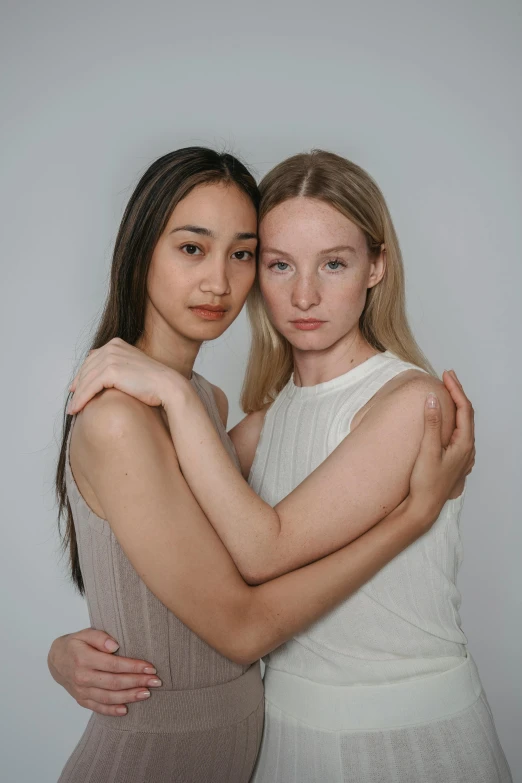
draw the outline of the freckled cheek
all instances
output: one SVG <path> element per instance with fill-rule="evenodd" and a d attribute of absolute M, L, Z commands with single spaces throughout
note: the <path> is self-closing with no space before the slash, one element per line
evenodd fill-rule
<path fill-rule="evenodd" d="M 338 281 L 333 285 L 324 286 L 322 290 L 321 303 L 324 310 L 324 315 L 330 319 L 332 325 L 336 324 L 340 329 L 351 328 L 361 315 L 366 301 L 366 288 L 362 279 L 358 280 L 353 279 L 345 283 Z"/>
<path fill-rule="evenodd" d="M 290 298 L 287 291 L 280 284 L 272 286 L 260 276 L 260 286 L 263 299 L 266 308 L 272 321 L 276 322 L 283 319 L 285 310 L 290 307 Z"/>

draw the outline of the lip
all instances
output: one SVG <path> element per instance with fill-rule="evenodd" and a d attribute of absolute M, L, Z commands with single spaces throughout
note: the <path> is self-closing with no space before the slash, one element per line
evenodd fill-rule
<path fill-rule="evenodd" d="M 312 331 L 317 329 L 321 327 L 325 322 L 317 319 L 298 319 L 290 322 L 298 329 L 305 331 Z"/>
<path fill-rule="evenodd" d="M 204 320 L 215 321 L 220 320 L 227 314 L 227 309 L 218 305 L 202 305 L 188 308 L 196 315 Z"/>

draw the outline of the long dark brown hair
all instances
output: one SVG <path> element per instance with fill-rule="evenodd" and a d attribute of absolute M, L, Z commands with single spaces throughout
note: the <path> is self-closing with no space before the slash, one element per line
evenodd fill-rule
<path fill-rule="evenodd" d="M 109 290 L 103 313 L 90 348 L 97 349 L 116 337 L 134 345 L 143 333 L 147 296 L 147 276 L 154 249 L 176 205 L 198 185 L 218 183 L 235 184 L 248 196 L 257 210 L 259 206 L 259 193 L 255 179 L 245 166 L 234 156 L 201 147 L 188 147 L 164 155 L 149 167 L 138 183 L 126 207 L 117 236 L 113 256 Z M 84 586 L 72 513 L 66 490 L 66 471 L 67 445 L 73 417 L 64 412 L 61 448 L 56 473 L 56 492 L 58 504 L 59 525 L 63 548 L 69 555 L 71 579 L 83 595 Z"/>

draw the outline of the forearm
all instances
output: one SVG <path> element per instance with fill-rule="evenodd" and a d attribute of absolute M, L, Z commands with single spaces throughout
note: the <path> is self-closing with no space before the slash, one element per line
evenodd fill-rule
<path fill-rule="evenodd" d="M 250 613 L 242 639 L 243 659 L 253 661 L 269 652 L 309 626 L 355 592 L 386 565 L 419 537 L 428 528 L 428 521 L 419 515 L 413 504 L 407 498 L 398 509 L 359 538 L 338 551 L 314 563 L 254 588 L 252 599 L 249 609 Z"/>
<path fill-rule="evenodd" d="M 249 581 L 275 558 L 281 543 L 281 527 L 278 513 L 254 492 L 245 481 L 228 455 L 200 400 L 187 384 L 175 382 L 165 407 L 171 433 L 182 472 L 195 497 L 232 557 L 242 575 Z"/>
<path fill-rule="evenodd" d="M 396 444 L 377 488 L 373 477 L 364 466 L 374 462 L 375 443 L 359 429 L 303 482 L 274 508 L 259 498 L 243 479 L 228 456 L 200 401 L 186 382 L 174 382 L 170 401 L 165 406 L 179 462 L 184 476 L 199 504 L 229 552 L 243 577 L 251 584 L 258 584 L 301 567 L 335 551 L 355 540 L 382 519 L 404 499 L 408 490 L 407 481 L 415 455 L 411 443 L 407 448 L 389 435 L 390 442 Z M 392 427 L 400 427 L 391 416 Z M 395 520 L 395 511 L 391 511 L 391 521 Z M 398 452 L 400 460 L 393 459 Z"/>

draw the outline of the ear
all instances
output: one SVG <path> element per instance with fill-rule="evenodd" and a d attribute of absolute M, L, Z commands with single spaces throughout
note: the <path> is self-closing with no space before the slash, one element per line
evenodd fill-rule
<path fill-rule="evenodd" d="M 383 243 L 379 256 L 370 264 L 370 273 L 367 285 L 368 289 L 372 288 L 380 282 L 384 276 L 386 269 L 387 260 L 386 255 L 386 249 Z"/>

